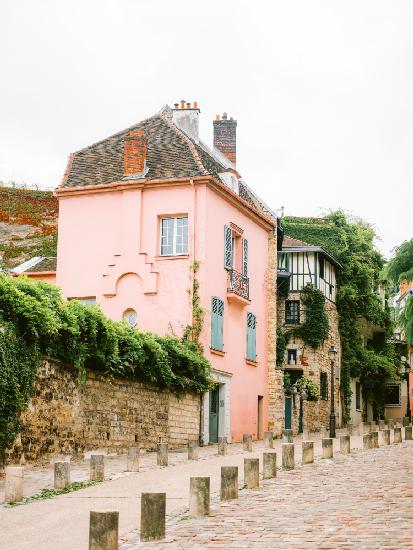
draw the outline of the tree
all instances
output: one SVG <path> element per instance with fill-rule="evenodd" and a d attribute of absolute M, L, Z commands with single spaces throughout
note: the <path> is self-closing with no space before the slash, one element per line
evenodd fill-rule
<path fill-rule="evenodd" d="M 386 273 L 389 280 L 395 284 L 397 284 L 403 281 L 409 281 L 413 280 L 413 239 L 403 242 L 400 246 L 396 248 L 394 256 L 391 258 L 386 267 Z"/>

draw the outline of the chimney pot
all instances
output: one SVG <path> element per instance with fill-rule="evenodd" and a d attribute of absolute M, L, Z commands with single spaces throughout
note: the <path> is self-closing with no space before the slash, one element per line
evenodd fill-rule
<path fill-rule="evenodd" d="M 178 109 L 179 107 L 179 103 L 175 103 L 174 105 L 175 109 Z"/>
<path fill-rule="evenodd" d="M 225 111 L 222 116 L 223 121 L 224 120 L 227 120 L 227 114 Z"/>
<path fill-rule="evenodd" d="M 196 101 L 193 103 L 193 108 L 196 109 L 198 108 L 198 105 Z"/>
<path fill-rule="evenodd" d="M 130 136 L 134 136 L 134 131 L 132 130 L 130 130 Z"/>
<path fill-rule="evenodd" d="M 220 116 L 221 115 L 217 114 L 215 120 L 218 121 L 220 120 Z"/>
<path fill-rule="evenodd" d="M 188 102 L 187 101 L 186 106 L 189 110 L 191 108 L 191 104 L 192 103 Z"/>
<path fill-rule="evenodd" d="M 184 109 L 185 107 L 185 100 L 181 100 L 181 108 Z"/>

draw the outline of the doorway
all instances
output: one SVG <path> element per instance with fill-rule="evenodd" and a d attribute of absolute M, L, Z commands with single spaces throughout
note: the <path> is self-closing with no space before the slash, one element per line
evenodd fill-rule
<path fill-rule="evenodd" d="M 292 397 L 286 396 L 285 399 L 285 429 L 287 430 L 291 430 L 292 410 Z"/>
<path fill-rule="evenodd" d="M 219 384 L 209 391 L 209 443 L 218 443 L 219 416 Z"/>

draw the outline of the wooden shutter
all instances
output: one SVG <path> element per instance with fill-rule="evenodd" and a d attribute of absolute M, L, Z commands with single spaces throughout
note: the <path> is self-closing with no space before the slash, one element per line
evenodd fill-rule
<path fill-rule="evenodd" d="M 247 278 L 248 276 L 248 240 L 244 238 L 243 241 L 243 248 L 242 267 L 242 272 L 243 276 Z"/>
<path fill-rule="evenodd" d="M 247 313 L 247 359 L 254 361 L 256 361 L 256 316 L 248 311 Z"/>
<path fill-rule="evenodd" d="M 226 226 L 224 228 L 224 265 L 225 269 L 229 269 L 229 270 L 233 268 L 232 263 L 232 255 L 233 257 L 232 248 L 232 231 L 230 227 Z"/>
<path fill-rule="evenodd" d="M 211 328 L 211 348 L 218 350 L 223 350 L 223 325 L 224 303 L 222 300 L 214 296 L 212 299 Z"/>

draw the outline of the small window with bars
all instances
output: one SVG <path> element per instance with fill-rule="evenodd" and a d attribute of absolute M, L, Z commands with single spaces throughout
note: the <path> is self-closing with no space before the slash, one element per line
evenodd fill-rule
<path fill-rule="evenodd" d="M 328 399 L 328 380 L 327 373 L 325 372 L 321 372 L 320 375 L 320 397 L 323 401 Z"/>
<path fill-rule="evenodd" d="M 300 324 L 300 302 L 297 300 L 287 300 L 285 303 L 285 324 Z"/>

